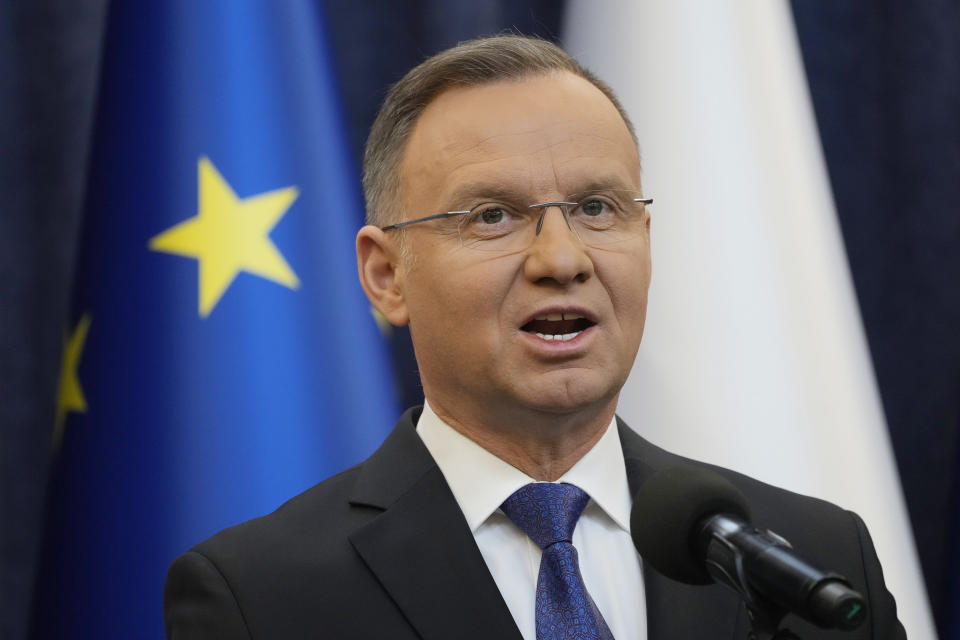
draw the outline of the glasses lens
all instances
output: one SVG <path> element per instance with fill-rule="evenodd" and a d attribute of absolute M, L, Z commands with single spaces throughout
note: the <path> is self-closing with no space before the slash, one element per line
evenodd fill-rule
<path fill-rule="evenodd" d="M 506 252 L 522 250 L 529 241 L 528 236 L 531 232 L 531 215 L 515 206 L 495 203 L 488 203 L 476 207 L 468 214 L 462 217 L 459 226 L 460 241 L 463 247 L 481 251 Z"/>
<path fill-rule="evenodd" d="M 565 198 L 566 202 L 577 204 L 560 205 L 571 228 L 585 244 L 593 246 L 609 245 L 631 239 L 643 230 L 644 205 L 634 200 L 642 197 L 637 191 L 603 190 L 581 193 Z M 536 225 L 543 212 L 542 208 L 494 203 L 488 203 L 476 207 L 460 218 L 458 229 L 461 246 L 472 250 L 505 253 L 525 250 L 532 244 L 537 234 Z"/>
<path fill-rule="evenodd" d="M 634 200 L 642 197 L 639 193 L 631 191 L 604 190 L 587 192 L 571 196 L 570 200 L 579 203 L 567 213 L 570 224 L 585 244 L 596 246 L 612 244 L 625 241 L 633 238 L 643 230 L 644 205 Z"/>

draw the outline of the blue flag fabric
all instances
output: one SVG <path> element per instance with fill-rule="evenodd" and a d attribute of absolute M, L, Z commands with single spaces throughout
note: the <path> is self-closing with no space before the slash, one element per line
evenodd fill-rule
<path fill-rule="evenodd" d="M 55 468 L 34 617 L 34 637 L 162 638 L 161 597 L 166 567 L 176 555 L 226 526 L 269 512 L 293 495 L 368 456 L 391 428 L 398 412 L 385 345 L 357 281 L 353 237 L 363 218 L 358 185 L 347 154 L 322 17 L 314 2 L 155 2 L 111 3 L 72 325 L 67 333 L 59 402 Z"/>

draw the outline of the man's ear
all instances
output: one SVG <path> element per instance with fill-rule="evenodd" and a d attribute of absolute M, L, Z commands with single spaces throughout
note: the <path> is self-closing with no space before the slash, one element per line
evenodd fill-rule
<path fill-rule="evenodd" d="M 403 326 L 409 323 L 409 315 L 403 291 L 402 257 L 398 246 L 387 234 L 376 226 L 366 225 L 359 230 L 356 239 L 356 248 L 359 277 L 362 286 L 368 298 L 375 308 L 394 326 Z"/>

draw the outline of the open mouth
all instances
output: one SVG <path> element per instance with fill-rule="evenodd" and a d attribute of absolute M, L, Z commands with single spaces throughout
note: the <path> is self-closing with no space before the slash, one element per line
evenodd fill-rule
<path fill-rule="evenodd" d="M 596 323 L 578 314 L 570 312 L 554 312 L 533 319 L 521 327 L 522 330 L 534 334 L 542 339 L 550 341 L 568 341 L 573 339 Z"/>

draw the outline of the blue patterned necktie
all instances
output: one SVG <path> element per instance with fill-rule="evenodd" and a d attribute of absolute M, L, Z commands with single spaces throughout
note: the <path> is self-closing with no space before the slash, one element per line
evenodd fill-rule
<path fill-rule="evenodd" d="M 533 483 L 520 488 L 500 506 L 504 513 L 543 550 L 536 591 L 535 619 L 536 640 L 613 640 L 613 636 L 585 587 L 579 567 L 577 551 L 572 544 L 572 535 L 581 514 L 589 500 L 589 496 L 576 486 L 568 484 Z"/>

